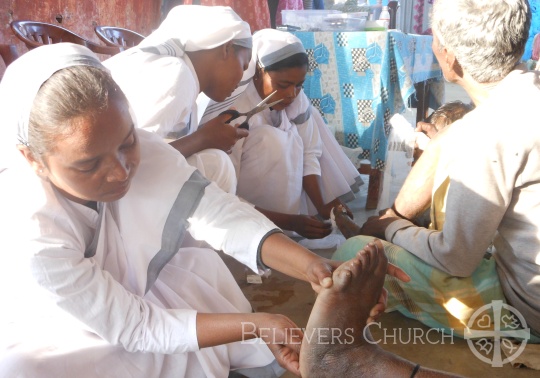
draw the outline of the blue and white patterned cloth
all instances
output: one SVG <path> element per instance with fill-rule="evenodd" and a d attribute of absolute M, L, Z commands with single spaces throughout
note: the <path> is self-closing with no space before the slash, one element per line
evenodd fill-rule
<path fill-rule="evenodd" d="M 402 112 L 415 92 L 414 84 L 430 79 L 431 107 L 436 108 L 442 103 L 444 92 L 441 69 L 433 54 L 431 47 L 432 36 L 405 34 L 397 31 L 381 32 L 369 32 L 297 32 L 293 33 L 303 42 L 309 57 L 309 67 L 304 86 L 305 93 L 335 131 L 336 138 L 340 144 L 351 148 L 362 147 L 363 151 L 362 158 L 370 160 L 373 168 L 383 169 L 386 161 L 387 141 L 391 127 L 389 121 L 393 114 Z"/>

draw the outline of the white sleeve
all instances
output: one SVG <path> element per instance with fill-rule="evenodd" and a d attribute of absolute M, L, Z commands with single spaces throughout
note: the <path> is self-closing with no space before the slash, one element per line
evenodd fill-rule
<path fill-rule="evenodd" d="M 262 241 L 267 234 L 278 227 L 250 205 L 240 201 L 236 196 L 222 191 L 216 184 L 212 183 L 206 187 L 205 192 L 197 208 L 189 220 L 190 226 L 188 230 L 196 240 L 204 240 L 217 250 L 222 250 L 254 271 L 258 273 L 258 252 Z"/>
<path fill-rule="evenodd" d="M 156 132 L 163 138 L 181 136 L 188 133 L 187 127 L 190 121 L 190 116 L 195 106 L 198 89 L 192 73 L 187 64 L 180 58 L 169 56 L 164 56 L 143 52 L 132 54 L 129 50 L 104 61 L 104 65 L 111 70 L 111 74 L 128 99 L 137 127 Z"/>
<path fill-rule="evenodd" d="M 109 272 L 102 269 L 95 258 L 84 258 L 84 245 L 73 235 L 78 232 L 72 229 L 69 221 L 60 219 L 59 214 L 53 214 L 54 219 L 41 219 L 39 227 L 43 230 L 42 235 L 30 243 L 35 252 L 30 260 L 31 273 L 39 286 L 49 292 L 53 302 L 60 308 L 71 315 L 112 345 L 122 345 L 128 352 L 179 353 L 199 350 L 196 332 L 196 311 L 192 309 L 164 309 L 126 290 Z M 49 228 L 47 224 L 55 226 Z"/>

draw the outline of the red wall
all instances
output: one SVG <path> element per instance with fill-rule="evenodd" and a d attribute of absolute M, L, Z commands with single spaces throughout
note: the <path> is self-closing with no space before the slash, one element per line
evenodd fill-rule
<path fill-rule="evenodd" d="M 87 39 L 100 43 L 93 29 L 95 25 L 106 25 L 122 27 L 136 31 L 146 36 L 159 25 L 161 17 L 161 8 L 162 0 L 0 0 L 0 44 L 16 44 L 20 55 L 28 50 L 13 34 L 9 25 L 12 20 L 32 20 L 61 25 Z M 0 58 L 0 76 L 2 75 L 4 68 Z M 62 22 L 58 23 L 56 16 L 62 16 Z"/>

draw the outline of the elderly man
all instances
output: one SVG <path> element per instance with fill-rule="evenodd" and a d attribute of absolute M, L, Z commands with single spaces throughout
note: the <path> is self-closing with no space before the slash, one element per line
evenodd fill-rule
<path fill-rule="evenodd" d="M 540 129 L 536 112 L 540 99 L 539 77 L 537 72 L 528 72 L 519 63 L 528 37 L 530 10 L 527 0 L 439 0 L 434 4 L 432 21 L 433 35 L 433 50 L 442 68 L 446 79 L 463 87 L 477 107 L 445 132 L 444 137 L 429 147 L 419 161 L 419 167 L 428 166 L 430 157 L 438 156 L 433 182 L 428 182 L 432 211 L 439 215 L 439 225 L 434 229 L 420 228 L 410 221 L 426 204 L 421 198 L 407 202 L 399 201 L 383 215 L 370 218 L 362 227 L 362 234 L 381 237 L 394 244 L 387 244 L 388 259 L 405 269 L 413 277 L 412 285 L 388 285 L 391 294 L 400 294 L 389 300 L 404 314 L 418 319 L 431 327 L 460 328 L 455 333 L 459 335 L 476 309 L 495 300 L 505 300 L 523 315 L 535 339 L 540 333 L 540 170 Z M 351 239 L 341 252 L 341 258 L 348 258 L 346 250 L 360 238 Z"/>
<path fill-rule="evenodd" d="M 371 218 L 363 225 L 362 234 L 382 237 L 395 244 L 385 243 L 385 250 L 388 260 L 398 264 L 412 277 L 410 285 L 385 285 L 392 295 L 399 292 L 402 313 L 415 317 L 429 325 L 450 326 L 444 322 L 455 314 L 451 307 L 469 308 L 469 314 L 480 307 L 468 306 L 467 300 L 489 302 L 496 299 L 505 300 L 523 315 L 534 337 L 540 333 L 540 217 L 540 131 L 536 110 L 540 100 L 540 79 L 537 72 L 528 72 L 519 65 L 528 36 L 530 12 L 527 0 L 438 0 L 434 3 L 432 19 L 434 52 L 442 67 L 446 80 L 462 85 L 477 107 L 446 130 L 439 142 L 432 144 L 418 162 L 440 154 L 433 183 L 427 182 L 433 199 L 430 204 L 443 211 L 442 225 L 438 230 L 419 227 L 399 214 L 406 213 L 410 218 L 425 205 L 426 200 L 418 199 L 404 206 L 397 203 L 383 215 Z M 381 284 L 380 264 L 385 265 L 383 255 L 378 254 L 383 245 L 365 236 L 357 236 L 349 239 L 335 255 L 350 261 L 334 273 L 334 285 L 319 294 L 306 329 L 307 334 L 322 326 L 353 330 L 354 341 L 343 346 L 338 343 L 330 346 L 305 338 L 301 349 L 300 368 L 303 376 L 413 376 L 448 376 L 442 372 L 430 371 L 383 350 L 369 341 L 369 334 L 363 326 L 376 291 Z M 484 259 L 489 246 L 493 246 L 492 258 Z M 359 244 L 371 241 L 358 255 Z M 429 177 L 429 169 L 417 175 Z M 443 192 L 442 201 L 436 201 Z M 471 296 L 464 300 L 463 293 Z"/>

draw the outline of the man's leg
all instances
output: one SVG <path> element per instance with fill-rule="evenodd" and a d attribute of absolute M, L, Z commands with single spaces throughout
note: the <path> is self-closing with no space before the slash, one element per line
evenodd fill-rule
<path fill-rule="evenodd" d="M 361 376 L 386 377 L 390 376 L 401 377 L 446 377 L 452 375 L 423 368 L 394 354 L 385 351 L 375 344 L 368 342 L 371 337 L 365 326 L 370 310 L 377 302 L 383 286 L 387 265 L 387 261 L 382 244 L 378 241 L 369 244 L 354 257 L 340 266 L 333 274 L 334 285 L 327 289 L 322 289 L 317 298 L 305 331 L 300 357 L 300 369 L 303 377 L 350 377 Z"/>

